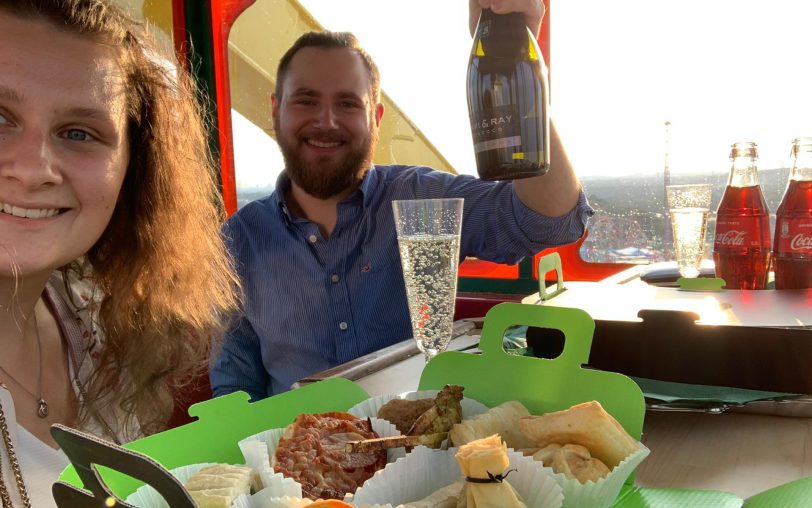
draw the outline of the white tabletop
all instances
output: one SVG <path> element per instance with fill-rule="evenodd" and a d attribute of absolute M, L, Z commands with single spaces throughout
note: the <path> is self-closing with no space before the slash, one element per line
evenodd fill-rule
<path fill-rule="evenodd" d="M 778 291 L 774 290 L 752 291 L 727 290 L 711 292 L 682 290 L 645 284 L 638 280 L 620 284 L 605 281 L 597 282 L 564 282 L 564 292 L 542 303 L 537 292 L 523 299 L 521 303 L 560 307 L 573 307 L 585 310 L 596 320 L 639 321 L 637 314 L 642 309 L 685 311 L 694 312 L 700 316 L 697 324 L 779 327 L 812 327 L 812 290 Z"/>

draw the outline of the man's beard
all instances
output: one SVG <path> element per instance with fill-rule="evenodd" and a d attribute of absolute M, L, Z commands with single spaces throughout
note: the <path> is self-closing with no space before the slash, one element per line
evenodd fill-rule
<path fill-rule="evenodd" d="M 321 163 L 308 163 L 302 160 L 297 144 L 305 142 L 297 139 L 291 144 L 279 135 L 277 140 L 285 162 L 285 168 L 291 181 L 311 196 L 320 199 L 327 199 L 339 194 L 356 185 L 370 167 L 378 135 L 377 130 L 373 129 L 362 145 L 356 149 L 352 149 L 347 155 L 338 160 Z"/>

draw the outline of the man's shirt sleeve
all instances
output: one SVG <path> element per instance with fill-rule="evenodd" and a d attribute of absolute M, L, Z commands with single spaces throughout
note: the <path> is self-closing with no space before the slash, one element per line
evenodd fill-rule
<path fill-rule="evenodd" d="M 236 325 L 226 336 L 222 345 L 222 350 L 213 363 L 210 372 L 210 380 L 214 397 L 242 390 L 250 395 L 252 401 L 268 397 L 269 376 L 263 365 L 259 339 L 247 318 L 241 317 Z"/>
<path fill-rule="evenodd" d="M 548 248 L 571 243 L 577 240 L 584 234 L 588 219 L 594 212 L 588 204 L 584 193 L 580 190 L 578 202 L 568 213 L 558 217 L 549 217 L 536 213 L 521 202 L 510 181 L 493 182 L 483 181 L 468 175 L 453 175 L 424 168 L 416 168 L 409 178 L 399 179 L 398 184 L 402 189 L 396 194 L 395 199 L 404 199 L 397 194 L 414 195 L 405 199 L 446 197 L 461 197 L 465 199 L 463 216 L 461 254 L 499 263 L 514 264 L 524 257 Z"/>
<path fill-rule="evenodd" d="M 269 396 L 270 377 L 264 366 L 260 340 L 247 316 L 242 313 L 235 322 L 232 328 L 223 339 L 222 348 L 215 347 L 214 353 L 215 357 L 210 366 L 210 381 L 214 397 L 241 390 L 249 393 L 252 401 Z M 245 284 L 243 269 L 248 260 L 243 257 L 249 253 L 240 251 L 239 247 L 244 236 L 239 212 L 224 224 L 223 237 L 233 257 L 241 279 Z"/>

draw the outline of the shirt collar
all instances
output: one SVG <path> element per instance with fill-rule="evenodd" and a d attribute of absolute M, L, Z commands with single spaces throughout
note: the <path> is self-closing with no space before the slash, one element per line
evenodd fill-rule
<path fill-rule="evenodd" d="M 357 191 L 349 196 L 344 202 L 353 201 L 359 191 L 363 197 L 363 208 L 366 209 L 370 204 L 375 192 L 380 185 L 380 180 L 373 164 L 365 174 Z M 285 201 L 285 194 L 291 187 L 291 181 L 286 171 L 282 171 L 277 178 L 275 197 L 276 203 L 286 220 L 292 222 L 293 218 Z"/>
<path fill-rule="evenodd" d="M 363 194 L 363 208 L 365 209 L 369 206 L 376 191 L 380 185 L 380 180 L 378 172 L 376 170 L 376 166 L 372 165 L 368 171 L 365 174 L 359 187 L 359 191 Z"/>
<path fill-rule="evenodd" d="M 277 205 L 282 215 L 288 223 L 292 222 L 293 218 L 289 211 L 289 209 L 285 202 L 285 193 L 291 188 L 291 181 L 286 172 L 287 171 L 282 171 L 278 176 L 275 187 L 274 197 Z"/>

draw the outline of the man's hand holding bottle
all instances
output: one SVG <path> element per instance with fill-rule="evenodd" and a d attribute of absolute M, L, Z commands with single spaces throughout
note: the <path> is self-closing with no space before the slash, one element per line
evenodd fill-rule
<path fill-rule="evenodd" d="M 503 14 L 511 12 L 523 12 L 526 24 L 537 37 L 539 32 L 542 20 L 546 12 L 546 8 L 543 0 L 469 0 L 469 26 L 471 34 L 475 32 L 480 15 L 481 9 L 490 9 L 497 14 Z"/>

